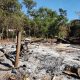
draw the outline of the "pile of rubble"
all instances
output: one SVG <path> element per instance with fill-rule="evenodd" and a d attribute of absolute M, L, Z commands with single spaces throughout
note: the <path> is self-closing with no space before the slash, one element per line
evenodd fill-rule
<path fill-rule="evenodd" d="M 50 47 L 51 46 L 46 46 L 42 43 L 33 43 L 28 45 L 28 49 L 27 51 L 27 47 L 24 43 L 23 48 L 22 50 L 21 50 L 19 62 L 19 68 L 17 69 L 11 69 L 7 71 L 5 71 L 1 70 L 1 68 L 5 69 L 12 68 L 14 65 L 16 49 L 16 45 L 14 44 L 6 45 L 9 47 L 7 47 L 4 45 L 0 45 L 0 68 L 1 72 L 0 70 L 0 75 L 3 74 L 5 75 L 7 73 L 11 74 L 13 73 L 17 75 L 18 79 L 15 80 L 21 80 L 19 75 L 23 74 L 27 75 L 27 76 L 26 80 L 80 80 L 80 58 L 79 60 L 80 56 L 79 57 L 80 53 L 80 49 L 75 47 L 75 46 L 73 47 L 72 45 L 68 44 L 59 44 L 53 45 Z M 2 79 L 0 78 L 0 80 L 4 80 Z"/>

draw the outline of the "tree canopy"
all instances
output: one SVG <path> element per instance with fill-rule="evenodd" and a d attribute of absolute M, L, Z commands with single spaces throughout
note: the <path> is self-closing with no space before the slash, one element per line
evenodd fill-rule
<path fill-rule="evenodd" d="M 23 31 L 24 34 L 25 32 L 25 36 L 41 37 L 47 38 L 48 37 L 52 38 L 56 36 L 60 37 L 61 38 L 65 38 L 70 35 L 72 35 L 74 30 L 73 31 L 73 26 L 72 24 L 71 26 L 69 22 L 68 24 L 67 14 L 67 11 L 61 8 L 60 7 L 58 12 L 57 12 L 54 10 L 44 7 L 42 7 L 38 9 L 35 8 L 37 4 L 34 0 L 22 0 L 22 3 L 21 3 L 17 0 L 0 0 L 0 33 L 3 34 L 4 37 L 9 37 L 9 35 L 10 35 L 8 30 L 10 29 L 14 29 Z M 27 12 L 25 14 L 22 10 L 22 7 L 25 5 L 26 8 L 25 8 Z M 76 24 L 78 23 L 72 22 L 71 24 L 73 23 L 75 23 L 74 26 L 75 28 L 74 29 L 79 27 L 80 25 Z M 77 33 L 79 32 L 74 31 Z M 78 27 L 75 27 L 76 26 Z M 79 34 L 78 35 L 79 37 Z"/>

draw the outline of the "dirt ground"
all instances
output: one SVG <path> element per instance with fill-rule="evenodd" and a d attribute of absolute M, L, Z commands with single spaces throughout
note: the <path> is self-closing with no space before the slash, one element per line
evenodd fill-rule
<path fill-rule="evenodd" d="M 0 44 L 9 44 L 14 43 L 14 41 L 6 39 L 4 40 L 0 40 Z"/>

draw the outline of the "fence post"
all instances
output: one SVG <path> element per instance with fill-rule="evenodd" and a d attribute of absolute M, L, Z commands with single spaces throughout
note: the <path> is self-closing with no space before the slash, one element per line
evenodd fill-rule
<path fill-rule="evenodd" d="M 21 33 L 22 32 L 18 31 L 17 36 L 17 41 L 16 54 L 15 63 L 14 67 L 18 67 L 19 61 L 19 57 L 21 44 Z"/>

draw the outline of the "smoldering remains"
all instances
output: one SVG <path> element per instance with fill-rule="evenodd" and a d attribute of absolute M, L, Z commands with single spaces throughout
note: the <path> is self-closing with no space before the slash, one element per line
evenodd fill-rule
<path fill-rule="evenodd" d="M 0 73 L 1 74 L 5 75 L 7 73 L 12 74 L 13 71 L 18 77 L 19 73 L 20 75 L 23 74 L 27 74 L 29 79 L 32 80 L 79 80 L 80 78 L 80 59 L 78 58 L 80 58 L 79 54 L 80 56 L 80 51 L 79 47 L 74 46 L 69 44 L 54 44 L 50 46 L 45 46 L 48 44 L 46 43 L 47 44 L 41 43 L 31 43 L 33 44 L 28 44 L 28 50 L 27 47 L 24 43 L 23 49 L 21 50 L 19 62 L 19 68 L 14 70 L 4 71 L 1 70 Z M 13 44 L 10 44 L 8 48 L 8 50 L 5 46 L 1 45 L 2 46 L 1 50 L 4 50 L 4 52 L 0 51 L 0 69 L 3 68 L 3 69 L 7 69 L 14 66 L 15 57 L 16 51 L 15 53 L 16 48 L 14 43 L 14 48 L 13 46 L 12 48 Z M 0 80 L 3 80 L 1 76 Z M 20 80 L 20 78 L 19 78 L 16 80 Z M 4 65 L 5 64 L 7 65 Z"/>

